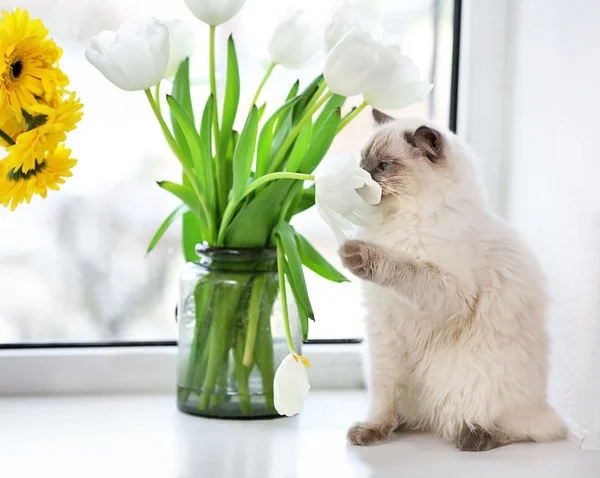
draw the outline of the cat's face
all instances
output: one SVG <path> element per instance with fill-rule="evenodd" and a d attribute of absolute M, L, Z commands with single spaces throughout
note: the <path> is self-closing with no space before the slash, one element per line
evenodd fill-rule
<path fill-rule="evenodd" d="M 361 167 L 369 172 L 373 178 L 382 188 L 382 203 L 398 202 L 409 203 L 422 199 L 423 194 L 432 193 L 438 183 L 447 177 L 448 169 L 447 144 L 441 132 L 416 120 L 396 120 L 374 109 L 374 117 L 380 126 L 361 152 Z"/>

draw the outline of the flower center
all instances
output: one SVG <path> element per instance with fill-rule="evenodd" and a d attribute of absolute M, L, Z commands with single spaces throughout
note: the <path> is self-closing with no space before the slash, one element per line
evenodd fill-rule
<path fill-rule="evenodd" d="M 23 70 L 23 64 L 21 60 L 18 60 L 12 64 L 11 67 L 12 74 L 13 78 L 18 79 L 21 74 Z"/>
<path fill-rule="evenodd" d="M 10 169 L 8 173 L 7 178 L 9 181 L 16 182 L 23 180 L 27 180 L 32 177 L 43 171 L 46 167 L 46 161 L 44 160 L 38 164 L 36 159 L 35 168 L 30 170 L 25 173 L 20 169 L 15 170 L 14 168 Z"/>

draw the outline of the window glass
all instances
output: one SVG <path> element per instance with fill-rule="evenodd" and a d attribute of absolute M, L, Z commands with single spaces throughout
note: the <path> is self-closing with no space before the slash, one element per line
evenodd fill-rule
<path fill-rule="evenodd" d="M 90 38 L 103 29 L 116 29 L 124 20 L 154 16 L 161 19 L 180 18 L 196 32 L 198 49 L 192 60 L 193 95 L 198 108 L 207 96 L 208 28 L 190 14 L 182 0 L 167 2 L 160 0 L 21 0 L 2 4 L 8 11 L 18 6 L 29 10 L 32 17 L 41 18 L 64 51 L 61 65 L 84 104 L 84 117 L 77 130 L 69 135 L 68 145 L 79 162 L 60 193 L 51 192 L 45 201 L 36 196 L 29 205 L 22 205 L 14 213 L 0 207 L 0 343 L 28 342 L 134 340 L 168 340 L 177 338 L 174 315 L 181 258 L 179 224 L 172 227 L 154 251 L 146 255 L 147 245 L 159 224 L 178 202 L 156 185 L 155 180 L 177 180 L 182 172 L 171 155 L 142 92 L 125 93 L 108 82 L 85 60 L 84 52 Z M 452 0 L 406 0 L 398 3 L 397 38 L 404 52 L 413 57 L 423 74 L 436 85 L 428 101 L 391 114 L 431 117 L 446 125 L 449 117 L 452 45 Z M 266 42 L 271 31 L 288 2 L 277 0 L 248 0 L 240 15 L 218 30 L 218 71 L 223 79 L 225 38 L 234 30 L 240 63 L 242 83 L 241 105 L 248 104 L 264 72 Z M 358 283 L 332 284 L 307 271 L 307 280 L 317 320 L 311 327 L 311 339 L 361 338 L 363 331 L 363 314 Z M 339 266 L 336 240 L 313 209 L 298 216 L 293 223 L 333 263 Z M 279 104 L 297 77 L 306 86 L 321 70 L 319 64 L 301 71 L 276 70 L 265 89 L 262 98 L 272 105 Z M 336 140 L 330 153 L 358 151 L 373 130 L 369 111 L 365 110 Z M 332 0 L 305 0 L 302 4 L 323 22 L 336 2 Z"/>

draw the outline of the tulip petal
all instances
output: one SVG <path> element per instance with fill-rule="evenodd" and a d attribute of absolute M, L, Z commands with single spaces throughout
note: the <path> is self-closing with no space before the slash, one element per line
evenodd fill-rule
<path fill-rule="evenodd" d="M 96 68 L 111 82 L 123 90 L 128 91 L 137 91 L 136 87 L 132 85 L 122 72 L 120 68 L 111 58 L 96 51 L 88 48 L 85 52 L 86 59 Z"/>
<path fill-rule="evenodd" d="M 382 218 L 381 212 L 374 205 L 379 203 L 381 199 L 381 187 L 373 180 L 368 172 L 360 168 L 358 159 L 350 154 L 331 156 L 323 161 L 314 172 L 316 189 L 315 198 L 318 213 L 331 228 L 340 243 L 349 238 L 353 230 L 353 224 L 364 227 L 378 224 Z"/>
<path fill-rule="evenodd" d="M 168 30 L 165 25 L 154 19 L 152 21 L 142 24 L 127 22 L 120 27 L 116 32 L 104 31 L 92 39 L 90 46 L 86 51 L 86 57 L 106 78 L 117 86 L 127 91 L 143 90 L 152 87 L 161 80 L 165 71 L 169 58 L 169 45 Z"/>
<path fill-rule="evenodd" d="M 274 402 L 276 410 L 282 415 L 291 416 L 295 415 L 300 412 L 305 401 L 308 396 L 310 387 L 306 370 L 304 366 L 300 361 L 296 360 L 292 354 L 288 354 L 284 359 L 276 372 L 274 379 Z"/>
<path fill-rule="evenodd" d="M 393 67 L 382 73 L 376 78 L 368 89 L 363 94 L 365 101 L 373 107 L 383 109 L 400 109 L 423 100 L 426 95 L 431 91 L 432 85 L 426 82 L 420 81 L 420 72 L 418 68 L 408 56 L 395 53 L 393 54 L 394 62 Z"/>
<path fill-rule="evenodd" d="M 331 91 L 344 96 L 354 96 L 373 89 L 380 69 L 388 62 L 389 55 L 383 46 L 373 40 L 368 33 L 355 29 L 347 33 L 330 52 L 325 64 L 324 71 L 325 79 Z"/>
<path fill-rule="evenodd" d="M 185 0 L 185 3 L 192 13 L 199 19 L 205 23 L 215 26 L 219 25 L 229 20 L 238 13 L 244 4 L 246 0 Z"/>
<path fill-rule="evenodd" d="M 169 39 L 169 59 L 164 76 L 166 78 L 173 78 L 176 74 L 179 67 L 182 62 L 193 54 L 195 50 L 195 45 L 193 32 L 182 22 L 178 20 L 164 21 L 168 29 Z"/>
<path fill-rule="evenodd" d="M 297 69 L 305 67 L 315 58 L 317 53 L 322 48 L 322 37 L 319 33 L 318 22 L 313 19 L 306 11 L 296 9 L 288 11 L 274 31 L 268 45 L 268 51 L 272 61 L 285 67 L 291 69 Z"/>

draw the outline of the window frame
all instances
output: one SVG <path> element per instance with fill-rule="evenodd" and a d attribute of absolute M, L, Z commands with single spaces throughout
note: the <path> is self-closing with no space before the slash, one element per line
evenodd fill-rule
<path fill-rule="evenodd" d="M 151 393 L 172 391 L 176 382 L 176 369 L 177 341 L 157 341 L 59 342 L 0 343 L 0 395 L 83 393 Z M 449 127 L 490 158 L 486 165 L 496 173 L 502 169 L 502 155 L 497 150 L 498 142 L 488 145 L 484 142 L 490 138 L 478 124 L 482 118 L 489 118 L 490 110 L 500 113 L 495 125 L 503 125 L 503 95 L 510 91 L 502 87 L 502 95 L 498 94 L 497 87 L 506 66 L 508 51 L 507 45 L 508 3 L 503 0 L 489 0 L 483 3 L 472 0 L 455 0 L 453 10 L 453 46 L 451 68 L 451 89 Z M 312 388 L 360 388 L 364 386 L 362 367 L 361 339 L 342 339 L 308 340 L 302 351 L 311 358 L 313 366 L 309 373 Z M 503 175 L 499 174 L 491 185 L 487 184 L 492 193 L 492 204 L 502 212 L 503 196 Z M 503 53 L 495 56 L 487 54 L 485 41 L 492 44 Z M 490 79 L 500 71 L 500 79 Z"/>

